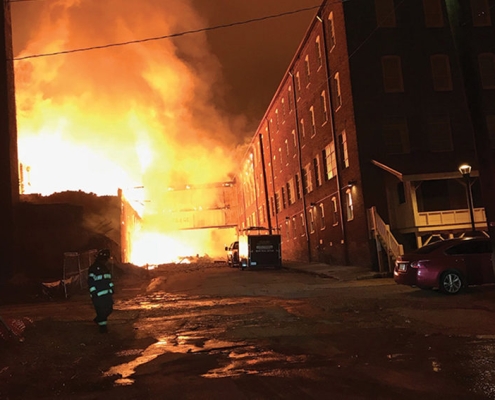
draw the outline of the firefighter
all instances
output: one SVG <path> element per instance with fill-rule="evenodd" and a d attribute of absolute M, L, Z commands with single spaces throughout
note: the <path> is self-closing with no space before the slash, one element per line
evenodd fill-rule
<path fill-rule="evenodd" d="M 108 261 L 110 258 L 110 251 L 107 249 L 103 249 L 98 252 L 95 262 L 90 267 L 88 271 L 88 285 L 91 298 L 96 312 L 96 316 L 93 321 L 98 325 L 100 333 L 107 333 L 107 319 L 113 310 L 113 285 L 111 273 L 107 265 Z"/>

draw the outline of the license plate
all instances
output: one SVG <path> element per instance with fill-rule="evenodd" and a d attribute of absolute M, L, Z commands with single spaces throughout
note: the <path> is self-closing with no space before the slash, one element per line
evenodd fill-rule
<path fill-rule="evenodd" d="M 399 271 L 406 271 L 407 269 L 407 264 L 405 263 L 400 263 L 399 266 Z"/>

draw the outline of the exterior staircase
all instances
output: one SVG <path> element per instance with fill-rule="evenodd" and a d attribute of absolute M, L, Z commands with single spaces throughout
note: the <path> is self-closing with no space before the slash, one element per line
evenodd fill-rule
<path fill-rule="evenodd" d="M 403 245 L 397 242 L 390 229 L 390 226 L 384 222 L 377 212 L 374 206 L 368 210 L 368 216 L 369 230 L 371 237 L 375 240 L 378 257 L 379 269 L 380 272 L 393 272 L 396 258 L 400 255 L 404 254 Z"/>

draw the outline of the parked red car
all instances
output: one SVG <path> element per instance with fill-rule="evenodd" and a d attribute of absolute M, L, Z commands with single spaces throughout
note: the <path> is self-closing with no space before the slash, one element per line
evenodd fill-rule
<path fill-rule="evenodd" d="M 466 237 L 439 241 L 422 247 L 412 252 L 399 257 L 396 261 L 394 271 L 394 279 L 396 283 L 427 289 L 437 288 L 447 294 L 456 294 L 468 285 L 478 285 L 490 283 L 495 283 L 495 277 L 491 261 L 492 251 L 491 240 L 486 237 Z"/>

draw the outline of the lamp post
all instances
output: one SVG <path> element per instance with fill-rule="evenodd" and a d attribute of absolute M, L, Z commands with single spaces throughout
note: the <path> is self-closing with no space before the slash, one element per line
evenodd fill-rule
<path fill-rule="evenodd" d="M 459 170 L 466 182 L 466 191 L 469 210 L 470 214 L 471 230 L 474 235 L 475 229 L 474 213 L 473 206 L 473 202 L 471 186 L 471 181 L 470 176 L 471 170 L 471 166 L 467 164 L 462 164 L 464 165 L 459 166 Z"/>

